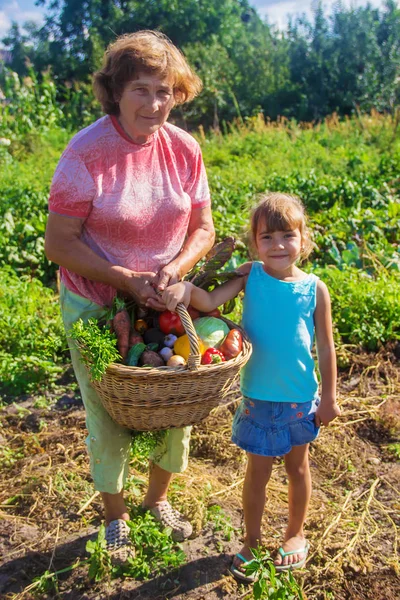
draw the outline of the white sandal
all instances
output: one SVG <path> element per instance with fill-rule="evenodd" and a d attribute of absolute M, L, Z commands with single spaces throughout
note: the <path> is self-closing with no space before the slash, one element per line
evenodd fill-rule
<path fill-rule="evenodd" d="M 118 519 L 110 522 L 105 531 L 105 538 L 107 545 L 107 549 L 111 556 L 112 565 L 120 565 L 126 562 L 130 558 L 135 558 L 135 551 L 129 537 L 129 528 L 125 520 Z"/>
<path fill-rule="evenodd" d="M 191 523 L 185 519 L 182 514 L 172 507 L 170 503 L 167 500 L 160 502 L 152 508 L 142 505 L 142 508 L 151 512 L 158 522 L 159 522 L 165 527 L 171 528 L 171 536 L 174 541 L 181 542 L 188 538 L 192 533 L 193 529 Z"/>

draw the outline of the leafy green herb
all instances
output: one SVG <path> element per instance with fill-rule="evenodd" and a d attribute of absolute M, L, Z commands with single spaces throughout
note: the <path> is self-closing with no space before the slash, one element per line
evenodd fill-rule
<path fill-rule="evenodd" d="M 116 347 L 116 338 L 115 334 L 111 333 L 108 327 L 100 328 L 97 319 L 92 318 L 86 324 L 80 319 L 74 324 L 68 334 L 76 342 L 81 354 L 83 361 L 89 369 L 91 380 L 100 380 L 109 366 L 109 365 L 122 359 Z"/>

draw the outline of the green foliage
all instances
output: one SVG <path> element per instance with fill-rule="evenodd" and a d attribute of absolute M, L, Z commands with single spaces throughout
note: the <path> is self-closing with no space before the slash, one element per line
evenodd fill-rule
<path fill-rule="evenodd" d="M 231 522 L 231 518 L 225 513 L 219 505 L 212 505 L 207 508 L 206 518 L 207 522 L 211 522 L 213 526 L 213 533 L 221 532 L 224 540 L 226 541 L 230 541 L 233 533 L 237 531 L 233 526 Z"/>
<path fill-rule="evenodd" d="M 100 66 L 103 53 L 109 43 L 118 35 L 141 29 L 157 29 L 166 34 L 185 54 L 204 82 L 204 92 L 192 103 L 178 108 L 174 114 L 189 127 L 200 125 L 222 129 L 235 117 L 240 121 L 261 111 L 275 120 L 279 115 L 303 121 L 319 120 L 335 111 L 342 115 L 375 109 L 395 113 L 400 99 L 400 10 L 395 0 L 387 0 L 380 10 L 369 5 L 358 7 L 335 3 L 328 17 L 321 4 L 317 4 L 310 20 L 304 16 L 291 19 L 289 26 L 284 33 L 261 18 L 248 0 L 158 0 L 126 0 L 119 2 L 112 0 L 63 1 L 37 0 L 47 8 L 44 26 L 25 25 L 28 35 L 22 33 L 15 22 L 3 42 L 12 54 L 11 68 L 22 77 L 32 77 L 32 65 L 37 73 L 48 73 L 49 66 L 57 82 L 58 97 L 65 109 L 66 127 L 89 124 L 88 114 L 97 115 L 99 110 L 90 87 L 90 76 Z M 38 107 L 39 123 L 43 107 L 47 104 L 51 118 L 57 116 L 46 83 L 44 93 L 32 94 L 32 100 Z M 41 75 L 38 87 L 43 84 Z"/>
<path fill-rule="evenodd" d="M 105 538 L 105 526 L 101 524 L 97 538 L 94 541 L 90 540 L 86 543 L 86 551 L 90 554 L 89 563 L 89 578 L 97 582 L 102 580 L 111 573 L 111 559 L 106 547 L 107 546 Z"/>
<path fill-rule="evenodd" d="M 253 584 L 253 598 L 256 600 L 303 600 L 303 595 L 299 585 L 294 578 L 290 570 L 286 572 L 277 573 L 272 559 L 268 550 L 264 550 L 260 549 L 251 549 L 255 558 L 245 566 L 245 571 L 246 575 L 256 574 L 256 580 Z"/>
<path fill-rule="evenodd" d="M 144 473 L 147 473 L 149 462 L 149 456 L 153 454 L 155 450 L 159 445 L 161 450 L 168 434 L 167 430 L 163 430 L 159 431 L 132 431 L 132 441 L 130 454 L 131 464 L 135 468 Z M 154 461 L 158 462 L 161 458 L 161 456 L 156 456 Z"/>
<path fill-rule="evenodd" d="M 15 143 L 20 142 L 22 137 L 29 135 L 37 135 L 59 124 L 63 117 L 62 111 L 56 100 L 56 86 L 49 74 L 42 74 L 40 82 L 33 68 L 29 72 L 29 76 L 21 80 L 16 72 L 5 69 L 2 77 L 3 81 L 2 87 L 4 96 L 7 98 L 7 102 L 0 103 L 0 115 L 1 135 Z"/>
<path fill-rule="evenodd" d="M 34 595 L 54 593 L 58 596 L 59 592 L 57 574 L 48 570 L 46 570 L 42 575 L 33 579 Z"/>
<path fill-rule="evenodd" d="M 52 384 L 62 371 L 60 364 L 61 352 L 65 345 L 63 328 L 59 309 L 57 301 L 52 290 L 43 286 L 39 280 L 19 277 L 9 268 L 2 268 L 0 274 L 0 393 L 8 393 L 18 394 L 29 391 L 39 390 L 41 386 Z"/>
<path fill-rule="evenodd" d="M 387 451 L 398 461 L 400 461 L 400 443 L 393 443 L 386 446 Z"/>
<path fill-rule="evenodd" d="M 0 449 L 0 468 L 12 468 L 17 461 L 25 456 L 22 448 L 13 449 L 7 446 L 3 445 Z"/>
<path fill-rule="evenodd" d="M 133 507 L 130 511 L 131 519 L 128 523 L 130 530 L 129 534 L 136 551 L 135 558 L 129 560 L 123 567 L 123 575 L 138 579 L 148 579 L 166 571 L 180 566 L 187 560 L 180 544 L 174 542 L 170 536 L 170 528 L 163 530 L 152 514 L 148 511 L 144 511 L 139 507 Z"/>
<path fill-rule="evenodd" d="M 86 549 L 90 554 L 89 565 L 89 577 L 97 582 L 109 576 L 115 577 L 121 575 L 135 579 L 149 579 L 167 571 L 178 567 L 185 562 L 186 557 L 180 545 L 172 541 L 169 528 L 162 530 L 160 525 L 151 513 L 138 507 L 133 507 L 130 511 L 132 518 L 127 523 L 130 529 L 129 536 L 135 549 L 135 556 L 128 559 L 126 563 L 117 567 L 112 567 L 110 557 L 106 547 L 104 524 L 100 528 L 97 540 L 87 542 Z"/>
<path fill-rule="evenodd" d="M 67 333 L 71 338 L 77 342 L 83 360 L 89 369 L 90 375 L 93 380 L 100 380 L 110 364 L 122 359 L 116 347 L 116 335 L 112 333 L 108 327 L 101 327 L 97 319 L 90 318 L 86 324 L 81 318 L 73 324 L 72 329 Z"/>
<path fill-rule="evenodd" d="M 306 128 L 292 121 L 266 122 L 260 117 L 249 118 L 246 123 L 232 126 L 226 135 L 214 134 L 200 137 L 211 189 L 214 218 L 218 240 L 234 235 L 237 240 L 236 250 L 224 269 L 232 270 L 249 257 L 251 249 L 245 235 L 251 208 L 260 193 L 270 190 L 297 193 L 307 205 L 316 249 L 310 260 L 331 289 L 338 343 L 353 343 L 373 350 L 386 341 L 399 339 L 399 317 L 395 299 L 398 294 L 400 210 L 400 138 L 395 136 L 396 118 L 374 114 L 340 121 L 334 115 L 316 127 Z M 44 256 L 44 236 L 50 180 L 58 159 L 70 136 L 67 131 L 54 127 L 43 132 L 27 152 L 13 143 L 5 148 L 11 162 L 0 174 L 0 376 L 2 393 L 17 394 L 40 390 L 43 385 L 54 382 L 60 372 L 60 364 L 66 357 L 64 335 L 56 299 L 52 291 L 41 284 L 54 285 L 55 267 Z M 109 332 L 98 347 L 96 337 L 91 341 L 98 354 L 98 376 L 117 356 L 115 341 Z"/>
<path fill-rule="evenodd" d="M 342 342 L 360 345 L 370 350 L 375 350 L 382 344 L 390 340 L 400 339 L 400 276 L 396 273 L 389 274 L 383 269 L 376 275 L 371 275 L 364 271 L 350 267 L 346 267 L 341 270 L 331 267 L 319 268 L 314 271 L 328 286 L 331 296 L 333 321 L 341 338 Z"/>

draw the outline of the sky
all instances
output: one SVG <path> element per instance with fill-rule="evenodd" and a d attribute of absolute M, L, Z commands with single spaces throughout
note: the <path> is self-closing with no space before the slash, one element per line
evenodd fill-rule
<path fill-rule="evenodd" d="M 274 0 L 249 0 L 249 3 L 256 9 L 260 16 L 267 18 L 269 23 L 276 24 L 279 28 L 283 29 L 287 22 L 287 14 L 300 14 L 304 13 L 310 16 L 312 9 L 313 0 L 302 0 L 277 2 Z M 0 39 L 6 35 L 11 25 L 12 21 L 16 21 L 20 25 L 29 20 L 33 20 L 40 24 L 43 20 L 44 8 L 35 6 L 35 0 L 0 0 Z M 343 3 L 347 6 L 353 5 L 358 6 L 362 6 L 367 4 L 367 0 L 344 0 Z M 378 7 L 383 5 L 383 0 L 369 0 L 370 5 Z M 324 3 L 328 10 L 334 2 L 334 0 L 325 0 Z"/>

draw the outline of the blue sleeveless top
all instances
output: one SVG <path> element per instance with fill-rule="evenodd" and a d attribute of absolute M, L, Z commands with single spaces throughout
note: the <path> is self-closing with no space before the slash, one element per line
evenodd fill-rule
<path fill-rule="evenodd" d="M 248 362 L 241 371 L 241 390 L 243 395 L 255 399 L 268 401 L 301 403 L 310 401 L 318 397 L 318 385 L 312 353 L 314 338 L 314 313 L 316 305 L 316 292 L 318 278 L 312 274 L 299 281 L 287 282 L 276 279 L 266 273 L 261 262 L 254 262 L 247 280 L 244 298 L 242 324 L 253 345 L 253 352 Z"/>

